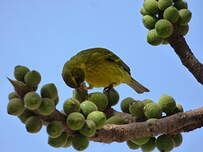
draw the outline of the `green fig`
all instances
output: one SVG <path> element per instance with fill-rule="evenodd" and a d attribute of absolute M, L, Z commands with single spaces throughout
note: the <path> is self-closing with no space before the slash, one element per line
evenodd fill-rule
<path fill-rule="evenodd" d="M 24 109 L 23 101 L 19 98 L 14 98 L 10 100 L 7 106 L 7 110 L 8 114 L 13 115 L 19 116 L 20 115 L 24 112 L 25 108 Z"/>
<path fill-rule="evenodd" d="M 163 18 L 171 22 L 172 23 L 176 23 L 178 21 L 179 17 L 179 13 L 178 9 L 177 9 L 173 6 L 168 7 L 166 10 L 165 10 L 163 14 Z"/>
<path fill-rule="evenodd" d="M 138 118 L 143 118 L 145 116 L 144 113 L 144 103 L 143 103 L 139 101 L 138 102 L 134 102 L 130 105 L 129 110 L 132 115 L 137 117 Z"/>
<path fill-rule="evenodd" d="M 155 137 L 151 137 L 148 142 L 141 146 L 142 151 L 145 152 L 150 152 L 154 150 L 156 146 L 156 138 Z"/>
<path fill-rule="evenodd" d="M 63 107 L 64 112 L 67 114 L 69 114 L 73 112 L 79 112 L 80 110 L 80 103 L 77 99 L 73 98 L 69 98 L 71 99 L 68 99 L 64 102 Z"/>
<path fill-rule="evenodd" d="M 132 142 L 140 146 L 146 144 L 150 139 L 150 137 L 145 137 L 141 138 L 136 138 L 131 140 Z"/>
<path fill-rule="evenodd" d="M 168 135 L 163 135 L 159 136 L 156 140 L 156 144 L 157 148 L 161 151 L 171 151 L 173 149 L 174 145 L 174 143 L 172 137 Z"/>
<path fill-rule="evenodd" d="M 134 98 L 128 97 L 126 98 L 121 101 L 121 105 L 119 106 L 121 106 L 121 110 L 124 112 L 129 113 L 129 108 L 131 104 L 136 100 L 132 99 Z"/>
<path fill-rule="evenodd" d="M 140 146 L 136 144 L 129 140 L 128 142 L 127 140 L 127 144 L 129 148 L 135 150 L 140 148 Z"/>
<path fill-rule="evenodd" d="M 28 118 L 32 116 L 34 116 L 34 115 L 30 110 L 26 109 L 25 109 L 23 113 L 17 117 L 22 121 L 20 122 L 25 123 Z"/>
<path fill-rule="evenodd" d="M 47 127 L 47 132 L 50 137 L 55 138 L 59 137 L 62 133 L 64 130 L 63 124 L 59 121 L 54 121 L 50 123 L 49 123 Z"/>
<path fill-rule="evenodd" d="M 79 151 L 81 151 L 87 148 L 89 144 L 88 138 L 85 136 L 79 134 L 74 136 L 73 136 L 72 140 L 72 144 L 73 148 Z"/>
<path fill-rule="evenodd" d="M 93 102 L 87 100 L 85 101 L 80 104 L 80 108 L 85 116 L 86 116 L 90 113 L 94 111 L 97 111 L 98 110 L 97 107 Z"/>
<path fill-rule="evenodd" d="M 8 96 L 9 101 L 10 100 L 14 98 L 20 98 L 18 94 L 15 92 L 11 92 Z"/>
<path fill-rule="evenodd" d="M 24 103 L 26 107 L 27 108 L 31 110 L 34 110 L 38 109 L 41 103 L 41 97 L 37 94 L 39 93 L 32 92 L 28 92 L 24 97 Z"/>
<path fill-rule="evenodd" d="M 161 44 L 163 40 L 157 33 L 158 32 L 154 29 L 153 29 L 149 31 L 147 35 L 147 42 L 152 45 L 155 46 L 157 46 Z"/>
<path fill-rule="evenodd" d="M 73 130 L 79 130 L 84 126 L 85 122 L 85 118 L 81 113 L 77 112 L 72 112 L 74 113 L 69 114 L 66 120 L 66 123 L 69 128 Z"/>
<path fill-rule="evenodd" d="M 155 14 L 154 15 L 158 13 L 159 12 L 158 3 L 156 0 L 145 0 L 143 6 L 145 10 L 151 14 Z"/>
<path fill-rule="evenodd" d="M 162 109 L 162 111 L 166 113 L 166 114 L 170 114 L 171 113 L 175 110 L 176 106 L 176 102 L 175 102 L 174 98 L 168 95 L 165 94 L 163 95 L 159 98 L 159 102 L 158 102 Z"/>
<path fill-rule="evenodd" d="M 52 114 L 55 110 L 55 105 L 54 101 L 48 98 L 42 98 L 41 101 L 40 107 L 38 109 L 39 114 L 46 116 Z"/>
<path fill-rule="evenodd" d="M 106 116 L 103 112 L 99 111 L 94 111 L 92 112 L 87 116 L 87 120 L 93 120 L 95 122 L 96 126 L 97 130 L 98 129 L 102 128 L 105 123 L 106 119 Z"/>
<path fill-rule="evenodd" d="M 48 144 L 53 147 L 58 148 L 59 147 L 63 147 L 66 143 L 68 137 L 66 133 L 65 132 L 63 133 L 58 137 L 57 138 L 53 138 L 49 136 L 48 140 Z"/>
<path fill-rule="evenodd" d="M 143 8 L 140 9 L 140 14 L 144 15 L 142 16 L 149 15 L 149 13 Z"/>
<path fill-rule="evenodd" d="M 192 17 L 192 12 L 190 10 L 186 9 L 183 9 L 179 10 L 179 17 L 180 15 L 178 23 L 181 25 L 185 25 L 188 24 Z"/>
<path fill-rule="evenodd" d="M 85 136 L 90 137 L 94 136 L 96 132 L 96 125 L 94 121 L 92 120 L 86 120 L 84 125 L 79 131 L 81 134 Z"/>
<path fill-rule="evenodd" d="M 65 145 L 62 146 L 65 148 L 70 147 L 72 144 L 72 136 L 68 136 L 66 141 Z"/>
<path fill-rule="evenodd" d="M 163 11 L 164 10 L 171 6 L 172 6 L 173 2 L 172 0 L 159 0 L 158 3 L 158 5 L 159 9 Z"/>
<path fill-rule="evenodd" d="M 42 127 L 42 123 L 40 119 L 38 119 L 40 118 L 36 116 L 32 116 L 30 117 L 25 121 L 26 129 L 29 133 L 35 133 L 39 132 Z"/>
<path fill-rule="evenodd" d="M 33 87 L 37 87 L 41 80 L 41 76 L 40 73 L 34 70 L 32 71 L 27 72 L 24 78 L 24 81 L 28 86 Z"/>
<path fill-rule="evenodd" d="M 184 36 L 188 33 L 189 29 L 189 25 L 187 24 L 185 25 L 179 25 L 178 27 L 180 34 Z"/>
<path fill-rule="evenodd" d="M 162 114 L 162 110 L 159 104 L 155 103 L 151 103 L 147 104 L 144 108 L 144 112 L 145 116 L 149 119 L 150 118 L 161 118 Z"/>
<path fill-rule="evenodd" d="M 155 16 L 145 15 L 142 19 L 142 21 L 144 25 L 147 29 L 153 29 L 154 28 L 156 23 L 158 20 Z"/>
<path fill-rule="evenodd" d="M 146 99 L 141 102 L 145 105 L 146 105 L 150 103 L 152 103 L 154 102 L 150 99 Z"/>
<path fill-rule="evenodd" d="M 107 108 L 108 104 L 108 99 L 106 95 L 102 93 L 98 92 L 95 92 L 90 94 L 89 93 L 88 100 L 94 103 L 94 105 L 95 103 L 99 111 L 103 111 Z"/>
<path fill-rule="evenodd" d="M 187 9 L 188 7 L 188 5 L 186 1 L 182 0 L 177 0 L 174 4 L 174 6 L 178 9 Z"/>
<path fill-rule="evenodd" d="M 180 134 L 173 135 L 171 136 L 174 142 L 174 146 L 177 147 L 181 145 L 183 140 L 183 138 L 181 134 L 179 133 Z"/>
<path fill-rule="evenodd" d="M 24 82 L 24 78 L 27 72 L 28 73 L 30 71 L 27 67 L 19 65 L 15 67 L 14 72 L 14 76 L 16 79 L 16 80 Z"/>
<path fill-rule="evenodd" d="M 108 118 L 105 123 L 106 124 L 116 124 L 117 125 L 126 124 L 127 122 L 123 117 L 117 116 L 113 116 L 109 118 Z"/>
<path fill-rule="evenodd" d="M 106 95 L 108 99 L 108 107 L 109 107 L 113 106 L 117 104 L 119 100 L 119 93 L 113 88 L 103 93 Z"/>
<path fill-rule="evenodd" d="M 159 36 L 162 38 L 167 38 L 172 35 L 173 31 L 173 26 L 171 22 L 165 19 L 161 19 L 155 24 L 155 28 L 158 35 Z"/>

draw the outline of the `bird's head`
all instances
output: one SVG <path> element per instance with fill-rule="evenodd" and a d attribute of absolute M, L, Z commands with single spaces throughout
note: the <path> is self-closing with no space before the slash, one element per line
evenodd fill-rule
<path fill-rule="evenodd" d="M 80 88 L 82 83 L 83 83 L 85 79 L 85 75 L 84 71 L 80 68 L 71 64 L 72 63 L 66 62 L 63 68 L 62 75 L 63 79 L 68 86 L 72 88 Z"/>

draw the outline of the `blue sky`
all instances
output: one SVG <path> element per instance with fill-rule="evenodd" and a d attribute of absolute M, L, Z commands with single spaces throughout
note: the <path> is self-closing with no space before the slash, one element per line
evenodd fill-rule
<path fill-rule="evenodd" d="M 142 16 L 139 13 L 143 1 L 133 0 L 69 0 L 0 0 L 0 85 L 1 83 L 0 92 L 0 117 L 1 123 L 0 128 L 1 132 L 0 147 L 0 151 L 5 152 L 34 152 L 38 151 L 49 152 L 58 152 L 65 151 L 74 152 L 74 148 L 62 149 L 57 149 L 50 147 L 47 143 L 47 134 L 44 127 L 38 134 L 30 134 L 26 132 L 24 126 L 19 120 L 12 116 L 8 115 L 6 109 L 8 101 L 7 96 L 13 89 L 6 79 L 7 76 L 13 79 L 13 68 L 17 65 L 24 65 L 41 72 L 42 78 L 39 88 L 44 84 L 52 82 L 55 83 L 59 91 L 60 101 L 57 108 L 61 110 L 64 100 L 71 97 L 72 89 L 68 88 L 63 81 L 61 76 L 61 72 L 63 65 L 68 59 L 79 51 L 84 49 L 96 47 L 102 47 L 110 49 L 123 59 L 127 63 L 131 69 L 133 77 L 149 88 L 151 92 L 140 95 L 135 93 L 132 89 L 125 85 L 121 85 L 116 88 L 120 93 L 120 98 L 122 99 L 129 96 L 139 100 L 149 98 L 155 101 L 163 94 L 168 94 L 174 97 L 178 103 L 182 104 L 185 110 L 190 110 L 202 106 L 203 92 L 202 85 L 199 84 L 182 64 L 170 46 L 150 46 L 146 41 L 147 30 L 143 26 L 141 20 Z M 189 33 L 186 37 L 187 41 L 194 53 L 201 62 L 203 62 L 202 41 L 202 31 L 203 23 L 201 15 L 203 2 L 188 0 L 189 7 L 193 14 Z M 189 133 L 184 133 L 184 141 L 181 147 L 174 150 L 174 152 L 181 152 L 200 151 L 200 144 L 202 144 L 203 134 L 203 129 L 198 129 Z M 110 150 L 119 152 L 130 151 L 125 143 L 120 143 L 104 144 L 91 142 L 89 148 L 84 151 L 91 152 L 95 151 L 100 152 Z M 113 108 L 120 110 L 119 104 Z M 99 91 L 97 89 L 92 91 Z"/>

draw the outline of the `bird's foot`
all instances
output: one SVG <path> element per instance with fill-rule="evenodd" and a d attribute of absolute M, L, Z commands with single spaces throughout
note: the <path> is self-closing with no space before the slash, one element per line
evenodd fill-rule
<path fill-rule="evenodd" d="M 114 82 L 112 83 L 107 87 L 106 86 L 103 90 L 103 92 L 109 92 L 112 88 L 113 90 L 113 86 L 117 83 Z"/>

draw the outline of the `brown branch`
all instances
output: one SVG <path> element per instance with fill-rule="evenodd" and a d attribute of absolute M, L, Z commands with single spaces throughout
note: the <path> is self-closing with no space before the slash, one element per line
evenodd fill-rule
<path fill-rule="evenodd" d="M 174 50 L 179 57 L 182 63 L 193 75 L 199 83 L 203 84 L 203 64 L 200 62 L 198 60 L 194 55 L 190 48 L 189 47 L 184 37 L 181 35 L 176 26 L 175 26 L 173 35 L 168 39 L 168 40 L 170 44 L 174 49 Z"/>
<path fill-rule="evenodd" d="M 150 136 L 155 136 L 161 134 L 172 134 L 180 132 L 186 132 L 199 128 L 203 126 L 203 107 L 201 108 L 182 113 L 180 113 L 167 117 L 151 122 L 139 122 L 123 125 L 107 125 L 100 129 L 95 136 L 91 138 L 91 140 L 99 142 L 109 143 L 114 142 L 123 142 L 129 140 L 129 139 L 138 138 Z"/>

